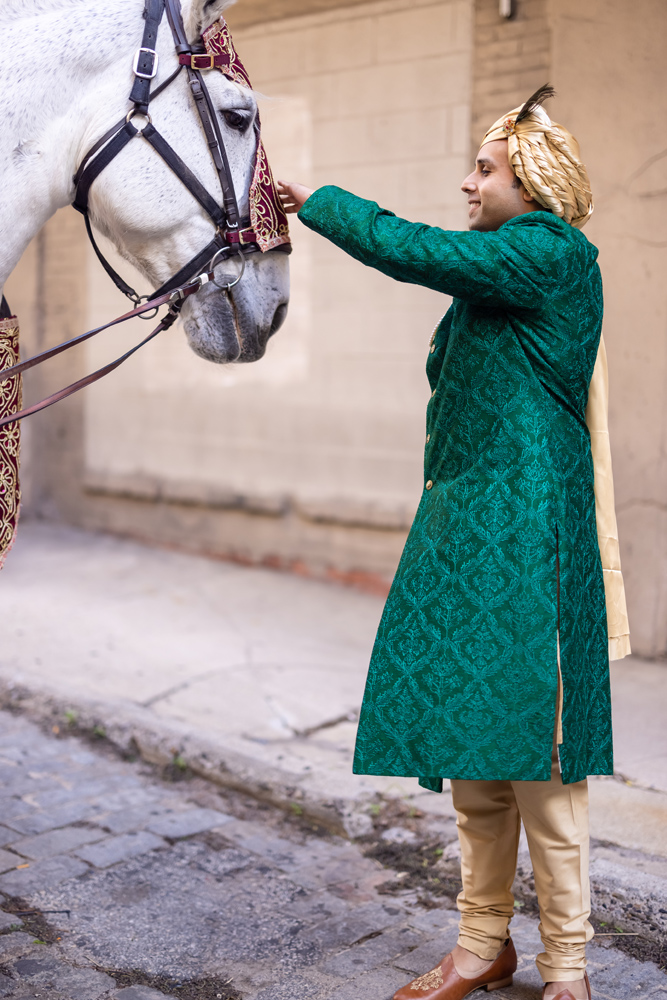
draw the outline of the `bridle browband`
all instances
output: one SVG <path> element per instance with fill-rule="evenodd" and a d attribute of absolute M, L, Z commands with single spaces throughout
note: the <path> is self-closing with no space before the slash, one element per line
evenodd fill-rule
<path fill-rule="evenodd" d="M 186 36 L 179 0 L 145 0 L 143 39 L 133 61 L 134 81 L 129 97 L 132 107 L 126 116 L 103 135 L 85 155 L 74 177 L 75 195 L 73 205 L 84 217 L 87 233 L 97 256 L 106 272 L 116 285 L 135 305 L 134 309 L 107 323 L 0 372 L 0 383 L 29 369 L 117 324 L 168 305 L 168 312 L 155 329 L 137 345 L 116 360 L 28 408 L 0 418 L 0 428 L 41 410 L 91 384 L 117 368 L 141 347 L 175 322 L 185 300 L 208 282 L 213 282 L 228 293 L 243 277 L 246 255 L 262 251 L 249 217 L 241 218 L 226 150 L 215 109 L 202 75 L 203 70 L 224 69 L 227 60 L 221 55 L 208 53 L 190 45 Z M 136 136 L 145 139 L 177 176 L 216 226 L 214 239 L 150 296 L 140 296 L 115 270 L 105 258 L 95 240 L 89 216 L 89 195 L 94 180 Z M 218 204 L 152 123 L 149 111 L 151 102 L 172 84 L 184 68 L 219 180 L 222 194 L 222 205 Z M 157 74 L 159 58 L 156 48 L 158 29 L 166 12 L 179 62 L 178 69 L 152 92 L 151 83 Z M 215 279 L 215 266 L 235 255 L 239 256 L 241 271 L 235 279 L 221 286 Z M 292 251 L 288 241 L 270 249 L 287 253 Z M 140 130 L 132 122 L 139 115 L 147 120 Z M 260 139 L 257 129 L 258 155 Z"/>

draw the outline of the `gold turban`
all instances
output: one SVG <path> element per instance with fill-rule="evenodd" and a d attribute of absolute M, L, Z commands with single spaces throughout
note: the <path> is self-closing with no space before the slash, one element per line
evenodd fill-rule
<path fill-rule="evenodd" d="M 562 126 L 552 121 L 541 106 L 541 101 L 554 94 L 553 89 L 547 86 L 542 88 L 521 107 L 515 109 L 502 117 L 487 131 L 481 144 L 500 139 L 507 139 L 509 164 L 530 195 L 540 204 L 571 225 L 581 229 L 593 212 L 592 194 L 587 171 L 581 159 L 577 140 Z"/>

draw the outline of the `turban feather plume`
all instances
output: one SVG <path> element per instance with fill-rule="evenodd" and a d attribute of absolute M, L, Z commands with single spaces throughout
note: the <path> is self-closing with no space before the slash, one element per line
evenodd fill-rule
<path fill-rule="evenodd" d="M 547 84 L 530 97 L 522 107 L 514 109 L 493 124 L 484 137 L 482 144 L 499 139 L 508 140 L 508 156 L 510 165 L 530 195 L 545 208 L 575 227 L 582 228 L 593 213 L 592 191 L 586 168 L 581 159 L 577 140 L 566 128 L 551 120 L 541 105 L 544 100 L 555 95 L 554 89 Z"/>

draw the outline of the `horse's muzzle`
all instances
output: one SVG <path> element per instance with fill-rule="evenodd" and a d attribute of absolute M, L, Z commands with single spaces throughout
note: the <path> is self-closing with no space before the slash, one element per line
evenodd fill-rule
<path fill-rule="evenodd" d="M 219 290 L 210 284 L 197 296 L 192 299 L 183 310 L 184 327 L 191 349 L 205 360 L 220 364 L 255 362 L 264 356 L 268 340 L 282 325 L 287 314 L 287 301 L 262 302 L 260 297 L 245 295 L 241 285 L 227 293 Z"/>

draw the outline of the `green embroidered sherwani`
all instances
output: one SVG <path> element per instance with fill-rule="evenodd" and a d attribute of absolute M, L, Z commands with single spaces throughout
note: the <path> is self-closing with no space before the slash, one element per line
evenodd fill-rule
<path fill-rule="evenodd" d="M 424 490 L 379 626 L 361 713 L 354 765 L 355 773 L 418 776 L 424 786 L 440 791 L 443 778 L 549 780 L 558 686 L 558 639 L 563 686 L 563 743 L 559 750 L 564 783 L 613 772 L 605 595 L 596 528 L 593 470 L 585 410 L 601 332 L 603 301 L 597 251 L 581 232 L 547 212 L 534 212 L 512 219 L 494 233 L 452 232 L 408 222 L 333 186 L 319 189 L 304 205 L 299 219 L 356 258 L 398 280 L 421 284 L 455 297 L 436 332 L 426 368 L 432 392 L 427 414 Z"/>

